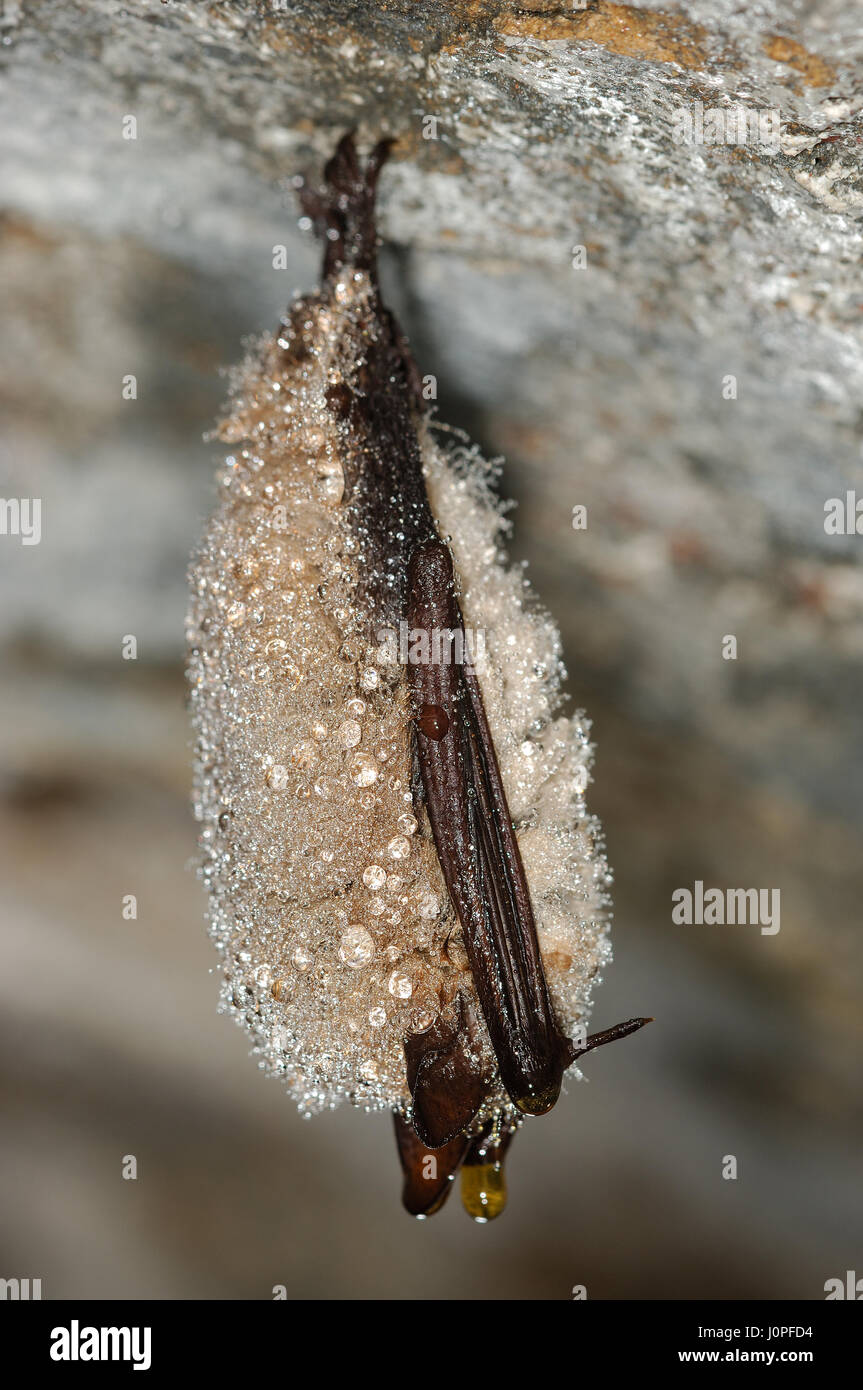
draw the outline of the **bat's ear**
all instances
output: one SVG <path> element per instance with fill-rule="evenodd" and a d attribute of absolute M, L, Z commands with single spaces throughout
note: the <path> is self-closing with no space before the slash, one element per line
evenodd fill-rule
<path fill-rule="evenodd" d="M 404 1044 L 407 1067 L 407 1079 L 413 1102 L 413 1126 L 420 1141 L 432 1149 L 442 1148 L 462 1133 L 475 1117 L 489 1091 L 489 1082 L 477 1064 L 476 1020 L 460 992 L 429 1030 L 422 1034 L 409 1035 Z"/>
<path fill-rule="evenodd" d="M 422 1218 L 435 1214 L 442 1207 L 452 1188 L 453 1180 L 467 1153 L 471 1142 L 466 1135 L 459 1134 L 448 1144 L 435 1150 L 429 1150 L 418 1138 L 414 1128 L 397 1112 L 393 1112 L 397 1145 L 404 1179 L 402 1201 L 405 1208 L 411 1215 Z"/>
<path fill-rule="evenodd" d="M 342 137 L 324 171 L 325 187 L 316 189 L 304 183 L 299 190 L 301 208 L 314 222 L 318 234 L 325 243 L 324 277 L 347 265 L 374 273 L 377 248 L 377 231 L 375 221 L 375 197 L 379 173 L 395 141 L 390 139 L 381 140 L 373 149 L 364 167 L 360 165 L 353 130 Z"/>

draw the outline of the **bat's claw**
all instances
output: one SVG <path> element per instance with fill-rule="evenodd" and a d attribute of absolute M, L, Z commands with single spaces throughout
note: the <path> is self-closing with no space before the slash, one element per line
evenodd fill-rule
<path fill-rule="evenodd" d="M 588 1036 L 582 1045 L 570 1041 L 570 1063 L 590 1050 L 625 1037 L 639 1030 L 647 1024 L 655 1020 L 651 1017 L 642 1017 L 628 1020 L 596 1033 Z"/>

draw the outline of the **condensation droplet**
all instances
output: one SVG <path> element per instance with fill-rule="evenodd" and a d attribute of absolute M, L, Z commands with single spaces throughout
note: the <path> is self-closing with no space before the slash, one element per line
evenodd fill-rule
<path fill-rule="evenodd" d="M 397 998 L 406 999 L 410 997 L 413 991 L 413 984 L 409 977 L 398 971 L 393 971 L 389 978 L 387 986 L 390 993 Z"/>
<path fill-rule="evenodd" d="M 437 1013 L 423 1001 L 411 1010 L 407 1023 L 408 1028 L 411 1033 L 418 1034 L 425 1032 L 432 1026 Z"/>
<path fill-rule="evenodd" d="M 353 969 L 357 969 L 368 963 L 373 958 L 375 949 L 374 940 L 366 929 L 358 925 L 351 925 L 342 936 L 339 948 L 340 959 L 348 966 Z"/>
<path fill-rule="evenodd" d="M 379 770 L 374 759 L 369 754 L 359 753 L 352 758 L 350 765 L 350 776 L 354 784 L 358 786 L 370 786 L 378 779 Z"/>
<path fill-rule="evenodd" d="M 336 504 L 342 501 L 345 488 L 345 479 L 343 470 L 338 460 L 325 458 L 318 461 L 315 466 L 316 476 L 315 482 L 318 495 L 325 501 L 332 504 Z"/>
<path fill-rule="evenodd" d="M 355 747 L 360 743 L 362 735 L 361 725 L 355 719 L 347 719 L 337 729 L 337 739 L 341 747 L 348 749 Z"/>
<path fill-rule="evenodd" d="M 314 763 L 317 757 L 317 751 L 314 746 L 310 741 L 304 740 L 292 748 L 290 753 L 291 761 L 299 767 L 308 768 Z"/>
<path fill-rule="evenodd" d="M 310 967 L 312 963 L 312 959 L 309 953 L 302 947 L 297 947 L 293 953 L 292 958 L 292 963 L 297 970 L 301 972 L 307 971 Z"/>

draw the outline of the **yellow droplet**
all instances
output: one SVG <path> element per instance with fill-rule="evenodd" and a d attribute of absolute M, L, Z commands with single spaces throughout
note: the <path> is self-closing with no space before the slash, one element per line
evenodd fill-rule
<path fill-rule="evenodd" d="M 505 1209 L 507 1198 L 506 1180 L 502 1162 L 494 1163 L 465 1164 L 461 1172 L 461 1193 L 463 1205 L 468 1214 L 477 1222 L 484 1223 L 494 1219 Z"/>

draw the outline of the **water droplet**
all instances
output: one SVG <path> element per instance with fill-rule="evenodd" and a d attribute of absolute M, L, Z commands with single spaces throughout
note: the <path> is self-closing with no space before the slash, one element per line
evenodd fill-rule
<path fill-rule="evenodd" d="M 340 959 L 348 966 L 353 969 L 357 969 L 368 963 L 372 959 L 375 949 L 374 940 L 366 929 L 358 925 L 351 925 L 342 936 L 339 948 Z"/>
<path fill-rule="evenodd" d="M 409 977 L 397 970 L 390 975 L 387 986 L 390 993 L 397 998 L 406 999 L 410 997 L 413 991 L 413 984 Z"/>
<path fill-rule="evenodd" d="M 468 1214 L 477 1222 L 483 1224 L 499 1215 L 506 1208 L 507 1192 L 503 1163 L 500 1161 L 495 1163 L 472 1163 L 463 1165 L 461 1177 L 461 1193 L 463 1205 Z"/>
<path fill-rule="evenodd" d="M 291 761 L 299 767 L 308 768 L 314 763 L 317 757 L 317 751 L 314 746 L 310 741 L 304 740 L 292 748 L 290 753 Z"/>
<path fill-rule="evenodd" d="M 369 755 L 364 753 L 359 753 L 352 758 L 350 765 L 350 776 L 354 784 L 358 786 L 369 786 L 377 780 L 379 771 L 376 761 Z"/>
<path fill-rule="evenodd" d="M 338 460 L 325 458 L 318 461 L 315 466 L 316 475 L 315 484 L 318 495 L 325 501 L 332 504 L 340 503 L 344 494 L 345 484 L 344 472 Z"/>
<path fill-rule="evenodd" d="M 387 877 L 385 870 L 381 867 L 377 865 L 370 865 L 363 872 L 362 878 L 364 885 L 372 891 L 376 891 L 382 887 L 386 881 Z"/>
<path fill-rule="evenodd" d="M 362 735 L 361 725 L 355 719 L 347 719 L 337 728 L 337 739 L 341 747 L 348 749 L 355 747 L 360 743 Z"/>
<path fill-rule="evenodd" d="M 422 1001 L 418 1001 L 411 1010 L 407 1022 L 408 1030 L 414 1034 L 420 1034 L 427 1031 L 432 1025 L 437 1015 L 437 1011 L 430 1002 L 424 998 Z"/>

